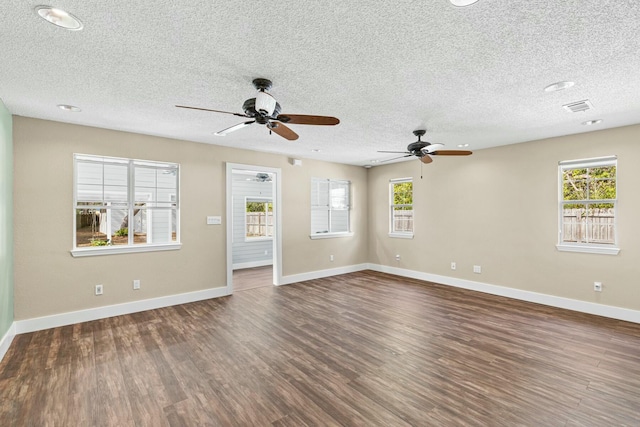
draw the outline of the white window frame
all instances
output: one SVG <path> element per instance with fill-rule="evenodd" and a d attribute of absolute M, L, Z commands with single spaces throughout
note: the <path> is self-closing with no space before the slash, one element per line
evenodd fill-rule
<path fill-rule="evenodd" d="M 272 198 L 264 198 L 260 197 L 246 196 L 244 202 L 244 206 L 245 210 L 244 215 L 244 242 L 252 242 L 269 241 L 273 240 L 274 219 L 273 214 L 273 202 Z M 271 217 L 272 219 L 271 231 L 271 235 L 268 234 L 269 226 L 268 227 L 269 219 L 269 215 L 268 211 L 266 212 L 265 221 L 267 221 L 265 225 L 265 229 L 268 235 L 264 236 L 259 236 L 251 237 L 247 236 L 247 217 L 246 206 L 248 202 L 255 202 L 264 204 L 265 206 L 271 203 L 272 205 Z"/>
<path fill-rule="evenodd" d="M 617 187 L 618 177 L 617 156 L 608 156 L 595 158 L 564 161 L 559 162 L 558 173 L 558 240 L 556 247 L 559 251 L 617 255 L 621 249 L 618 246 L 618 217 L 617 206 L 618 194 Z M 563 206 L 566 204 L 578 204 L 598 203 L 598 202 L 614 204 L 614 244 L 602 243 L 583 243 L 563 242 Z M 564 199 L 563 184 L 563 172 L 566 170 L 588 168 L 602 167 L 605 166 L 616 166 L 616 199 L 596 200 L 589 200 L 591 199 L 566 201 Z"/>
<path fill-rule="evenodd" d="M 181 248 L 180 237 L 180 164 L 163 162 L 82 154 L 75 153 L 74 157 L 73 184 L 73 238 L 71 254 L 74 257 L 81 257 L 129 253 L 177 250 Z M 77 200 L 78 188 L 78 164 L 96 162 L 104 164 L 112 164 L 127 165 L 128 176 L 127 183 L 127 198 L 126 207 L 129 218 L 134 218 L 134 213 L 136 206 L 135 195 L 136 191 L 135 184 L 135 168 L 139 167 L 155 169 L 170 169 L 175 170 L 176 180 L 176 189 L 175 200 L 172 194 L 172 200 L 175 204 L 176 214 L 176 240 L 168 243 L 156 243 L 134 244 L 134 233 L 128 233 L 128 245 L 122 245 L 87 247 L 77 247 L 76 226 L 76 215 L 77 209 L 86 209 L 86 205 L 79 205 Z M 150 209 L 163 209 L 158 206 Z M 98 204 L 95 209 L 101 209 Z M 172 207 L 165 208 L 172 209 Z"/>
<path fill-rule="evenodd" d="M 392 179 L 389 182 L 389 237 L 411 239 L 414 237 L 415 229 L 415 212 L 412 204 L 394 205 L 394 185 L 408 182 L 412 184 L 412 196 L 414 193 L 413 182 L 413 178 L 409 177 Z M 394 231 L 394 209 L 401 206 L 404 207 L 411 207 L 411 211 L 414 216 L 411 232 L 399 231 Z"/>
<path fill-rule="evenodd" d="M 321 206 L 317 204 L 314 204 L 314 200 L 311 200 L 311 210 L 326 210 L 328 217 L 328 222 L 329 230 L 321 232 L 315 232 L 311 228 L 310 239 L 317 239 L 349 237 L 355 235 L 351 230 L 351 182 L 347 180 L 342 180 L 322 178 L 312 177 L 311 182 L 312 189 L 311 194 L 313 194 L 313 189 L 314 185 L 318 185 L 322 182 L 326 182 L 328 194 L 327 195 L 328 204 Z M 347 191 L 346 200 L 347 222 L 347 231 L 335 231 L 331 230 L 331 216 L 333 211 L 337 210 L 332 208 L 331 201 L 331 194 L 332 184 L 344 186 L 346 184 Z M 346 209 L 339 209 L 342 211 Z"/>

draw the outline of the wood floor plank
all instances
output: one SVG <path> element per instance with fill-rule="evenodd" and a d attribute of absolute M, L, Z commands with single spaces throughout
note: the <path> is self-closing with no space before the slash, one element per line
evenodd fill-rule
<path fill-rule="evenodd" d="M 640 325 L 369 271 L 363 271 L 280 287 L 260 286 L 225 297 L 15 336 L 0 366 L 0 426 L 330 426 L 348 425 L 377 426 L 597 426 L 640 425 Z M 252 280 L 262 284 L 266 280 L 255 271 Z"/>

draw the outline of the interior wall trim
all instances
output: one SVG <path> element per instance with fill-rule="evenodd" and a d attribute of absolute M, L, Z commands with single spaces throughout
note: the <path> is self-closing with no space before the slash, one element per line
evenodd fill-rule
<path fill-rule="evenodd" d="M 376 264 L 369 264 L 369 269 L 380 272 L 457 287 L 481 292 L 554 307 L 636 323 L 640 324 L 640 311 L 556 296 L 517 289 L 474 281 L 438 275 Z"/>
<path fill-rule="evenodd" d="M 28 319 L 15 321 L 15 334 L 20 334 L 101 319 L 150 310 L 225 296 L 230 295 L 225 285 L 217 288 L 212 288 L 204 290 L 166 296 L 88 309 Z"/>
<path fill-rule="evenodd" d="M 16 334 L 16 322 L 13 322 L 5 334 L 0 340 L 0 363 L 8 350 Z"/>
<path fill-rule="evenodd" d="M 317 279 L 327 277 L 355 272 L 365 270 L 369 268 L 369 264 L 363 263 L 365 264 L 359 264 L 323 270 L 320 270 L 292 275 L 282 277 L 281 285 L 286 285 L 304 281 Z"/>

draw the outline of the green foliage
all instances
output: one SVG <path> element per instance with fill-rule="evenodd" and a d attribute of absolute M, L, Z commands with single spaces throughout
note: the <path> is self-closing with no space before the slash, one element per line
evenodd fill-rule
<path fill-rule="evenodd" d="M 568 169 L 563 172 L 563 200 L 566 201 L 574 200 L 578 201 L 601 200 L 612 200 L 616 199 L 616 166 L 599 167 L 576 169 Z M 607 208 L 612 205 L 609 203 L 590 203 L 589 208 Z M 564 204 L 565 209 L 583 208 L 585 204 Z"/>
<path fill-rule="evenodd" d="M 273 210 L 272 202 L 258 201 L 248 201 L 246 204 L 246 212 L 265 212 L 265 204 L 268 211 L 268 212 L 272 212 Z"/>
<path fill-rule="evenodd" d="M 413 204 L 413 182 L 402 182 L 393 184 L 394 198 L 394 205 L 409 205 Z"/>
<path fill-rule="evenodd" d="M 91 241 L 91 246 L 107 246 L 110 244 L 109 240 L 106 240 L 94 239 L 92 240 Z"/>
<path fill-rule="evenodd" d="M 124 236 L 128 236 L 128 228 L 122 228 L 118 230 L 113 234 L 116 236 L 120 236 L 120 237 Z"/>

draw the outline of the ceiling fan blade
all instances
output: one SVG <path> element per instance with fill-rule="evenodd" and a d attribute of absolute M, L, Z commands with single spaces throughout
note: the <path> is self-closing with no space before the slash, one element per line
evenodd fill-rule
<path fill-rule="evenodd" d="M 214 133 L 214 135 L 219 136 L 225 136 L 229 133 L 243 128 L 253 123 L 255 123 L 255 120 L 251 120 L 253 121 L 249 121 L 241 123 L 235 125 L 220 131 Z"/>
<path fill-rule="evenodd" d="M 379 150 L 378 153 L 388 153 L 405 154 L 412 154 L 409 152 L 391 151 Z"/>
<path fill-rule="evenodd" d="M 402 158 L 411 157 L 412 155 L 413 154 L 408 154 L 406 155 L 397 157 L 389 159 L 379 161 L 378 163 L 382 163 L 391 161 L 396 160 Z"/>
<path fill-rule="evenodd" d="M 425 164 L 431 163 L 434 160 L 428 155 L 426 154 L 422 157 L 420 157 L 420 161 Z"/>
<path fill-rule="evenodd" d="M 277 116 L 277 120 L 284 123 L 293 124 L 320 125 L 336 125 L 340 123 L 340 121 L 338 118 L 327 116 L 304 115 L 288 114 L 281 114 Z"/>
<path fill-rule="evenodd" d="M 180 108 L 198 110 L 202 111 L 213 112 L 229 114 L 241 117 L 251 117 L 244 114 L 230 112 L 218 110 L 209 109 L 197 107 L 185 106 L 180 105 L 176 105 L 175 107 Z"/>
<path fill-rule="evenodd" d="M 267 126 L 270 130 L 274 132 L 284 138 L 292 141 L 297 139 L 300 137 L 296 133 L 282 123 L 276 123 L 270 122 Z"/>
<path fill-rule="evenodd" d="M 434 155 L 438 155 L 457 156 L 462 156 L 471 155 L 473 151 L 461 150 L 440 150 L 432 152 L 428 153 Z"/>

